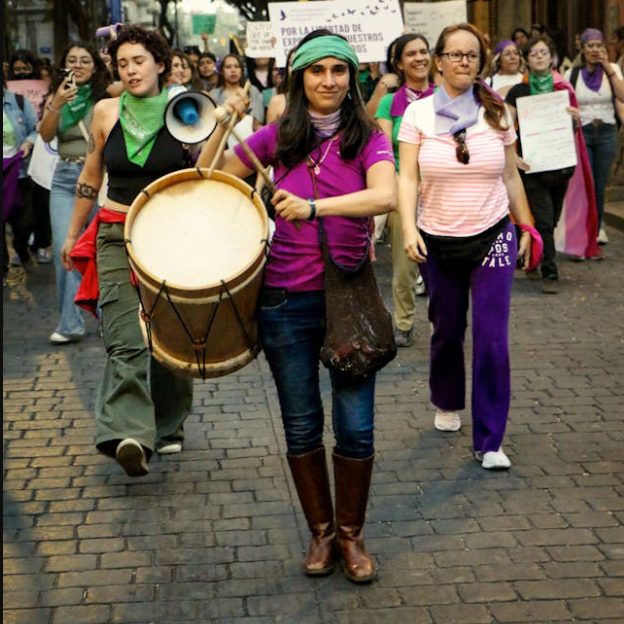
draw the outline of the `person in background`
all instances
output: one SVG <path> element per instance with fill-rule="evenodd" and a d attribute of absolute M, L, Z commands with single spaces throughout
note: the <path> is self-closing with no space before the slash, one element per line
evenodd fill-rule
<path fill-rule="evenodd" d="M 202 52 L 199 58 L 198 65 L 198 71 L 201 82 L 202 90 L 208 92 L 209 92 L 216 86 L 218 81 L 217 62 L 216 56 L 210 52 Z"/>
<path fill-rule="evenodd" d="M 545 34 L 547 28 L 543 25 L 538 23 L 535 23 L 531 25 L 530 32 L 529 34 L 530 38 L 536 38 L 543 34 Z"/>
<path fill-rule="evenodd" d="M 303 564 L 304 573 L 313 577 L 333 573 L 338 557 L 344 561 L 344 573 L 354 583 L 370 582 L 375 576 L 375 563 L 365 549 L 363 529 L 374 459 L 374 373 L 359 381 L 346 380 L 341 374 L 331 370 L 335 446 L 333 454 L 336 511 L 334 515 L 323 437 L 324 414 L 319 385 L 319 357 L 325 330 L 325 269 L 319 237 L 321 226 L 326 236 L 330 254 L 351 269 L 359 265 L 369 251 L 369 216 L 393 209 L 395 198 L 395 175 L 390 143 L 367 116 L 357 86 L 358 57 L 344 38 L 323 30 L 309 33 L 299 44 L 293 58 L 287 112 L 277 122 L 264 127 L 247 139 L 250 147 L 264 165 L 274 164 L 278 190 L 271 200 L 276 210 L 276 229 L 271 246 L 260 297 L 259 321 L 263 347 L 277 387 L 288 449 L 287 460 L 312 537 Z M 245 179 L 252 171 L 252 165 L 240 146 L 226 152 L 218 169 Z M 198 164 L 210 164 L 225 130 L 220 125 L 207 142 Z M 224 104 L 228 110 L 244 114 L 247 107 L 238 90 Z"/>
<path fill-rule="evenodd" d="M 516 27 L 512 32 L 510 38 L 517 46 L 519 50 L 522 50 L 524 46 L 528 43 L 529 35 L 525 29 L 521 27 Z"/>
<path fill-rule="evenodd" d="M 268 124 L 278 120 L 279 117 L 283 114 L 286 109 L 286 95 L 288 91 L 290 78 L 292 58 L 296 48 L 292 48 L 289 52 L 286 58 L 286 69 L 280 70 L 283 71 L 282 83 L 277 88 L 277 92 L 271 99 L 267 108 L 266 123 Z"/>
<path fill-rule="evenodd" d="M 104 454 L 114 458 L 130 477 L 139 477 L 148 474 L 148 462 L 153 452 L 167 454 L 181 452 L 184 437 L 183 424 L 192 407 L 193 387 L 191 379 L 179 377 L 153 359 L 144 341 L 139 322 L 139 298 L 132 282 L 124 244 L 124 222 L 130 205 L 139 192 L 157 178 L 188 166 L 187 153 L 182 145 L 171 137 L 164 127 L 164 113 L 168 100 L 166 81 L 171 62 L 171 49 L 162 36 L 139 26 L 125 26 L 108 46 L 113 66 L 123 83 L 124 91 L 120 97 L 101 100 L 95 107 L 91 129 L 90 150 L 76 186 L 73 213 L 62 252 L 63 262 L 69 270 L 74 260 L 91 264 L 99 282 L 92 285 L 94 292 L 82 293 L 86 300 L 97 299 L 100 307 L 107 364 L 95 400 L 96 448 Z M 103 179 L 103 169 L 109 174 L 106 200 L 82 238 L 77 242 L 92 209 Z"/>
<path fill-rule="evenodd" d="M 39 75 L 37 67 L 36 57 L 28 50 L 22 49 L 18 49 L 11 55 L 9 65 L 9 80 L 30 80 L 39 79 Z"/>
<path fill-rule="evenodd" d="M 189 45 L 183 47 L 183 51 L 186 55 L 188 61 L 196 67 L 197 67 L 201 52 L 200 51 L 198 45 Z"/>
<path fill-rule="evenodd" d="M 7 277 L 9 266 L 8 246 L 5 231 L 5 217 L 8 212 L 8 222 L 11 226 L 13 237 L 13 247 L 17 255 L 17 261 L 12 264 L 19 264 L 26 269 L 32 269 L 35 264 L 29 252 L 28 241 L 32 225 L 31 196 L 31 181 L 27 174 L 28 160 L 37 135 L 36 130 L 37 116 L 34 108 L 26 97 L 14 93 L 7 88 L 6 81 L 3 81 L 3 158 L 4 182 L 8 182 L 10 175 L 6 169 L 12 161 L 17 173 L 13 180 L 17 177 L 17 183 L 10 194 L 5 190 L 3 201 L 3 281 Z M 19 163 L 14 160 L 19 158 Z"/>
<path fill-rule="evenodd" d="M 358 70 L 358 82 L 362 98 L 365 103 L 369 101 L 372 96 L 376 86 L 381 77 L 379 71 L 379 63 L 360 63 Z"/>
<path fill-rule="evenodd" d="M 66 238 L 72 214 L 77 183 L 87 155 L 89 132 L 94 106 L 99 100 L 108 96 L 107 89 L 111 82 L 110 75 L 97 51 L 87 44 L 76 42 L 69 44 L 60 57 L 58 65 L 57 78 L 52 88 L 52 94 L 48 97 L 40 126 L 40 133 L 43 140 L 48 142 L 57 137 L 59 158 L 53 177 L 50 193 L 50 216 L 52 231 L 52 253 L 55 270 L 59 316 L 59 323 L 48 339 L 54 344 L 65 344 L 79 340 L 85 335 L 85 323 L 80 308 L 73 303 L 82 277 L 77 271 L 68 271 L 62 263 L 61 250 Z"/>
<path fill-rule="evenodd" d="M 275 58 L 261 57 L 257 58 L 245 57 L 245 62 L 247 70 L 247 76 L 252 85 L 263 95 L 263 107 L 267 107 L 272 94 L 271 90 L 274 86 L 273 79 L 273 70 L 275 66 Z"/>
<path fill-rule="evenodd" d="M 39 79 L 46 81 L 50 86 L 53 78 L 53 70 L 51 62 L 47 57 L 42 57 L 36 60 L 36 64 L 37 70 L 39 74 Z"/>
<path fill-rule="evenodd" d="M 516 44 L 510 40 L 504 40 L 496 44 L 492 61 L 490 77 L 486 81 L 492 88 L 504 97 L 505 93 L 514 85 L 520 82 L 523 77 L 523 64 L 521 55 Z"/>
<path fill-rule="evenodd" d="M 614 31 L 612 41 L 615 49 L 616 59 L 616 63 L 619 67 L 621 72 L 624 74 L 624 26 L 621 26 Z"/>
<path fill-rule="evenodd" d="M 246 81 L 243 69 L 243 63 L 241 57 L 231 53 L 224 56 L 219 67 L 219 76 L 217 87 L 212 90 L 210 95 L 218 105 L 223 103 L 232 95 L 238 92 L 238 89 L 244 85 Z M 262 96 L 258 89 L 252 85 L 250 85 L 249 97 L 250 101 L 250 109 L 249 114 L 253 117 L 252 126 L 254 131 L 258 129 L 264 124 L 265 114 Z"/>
<path fill-rule="evenodd" d="M 598 242 L 603 245 L 608 243 L 608 238 L 603 225 L 603 219 L 606 185 L 617 150 L 617 120 L 624 121 L 624 83 L 622 71 L 617 64 L 609 62 L 603 33 L 599 30 L 590 28 L 583 31 L 580 38 L 582 67 L 569 69 L 565 76 L 575 89 L 580 110 L 582 127 L 593 176 L 599 225 Z"/>
<path fill-rule="evenodd" d="M 406 253 L 411 260 L 420 263 L 429 296 L 429 319 L 433 325 L 429 380 L 432 402 L 437 409 L 434 421 L 435 428 L 449 433 L 462 427 L 459 412 L 465 406 L 464 338 L 469 300 L 472 313 L 473 352 L 472 393 L 473 447 L 475 455 L 484 469 L 508 469 L 511 463 L 502 446 L 510 406 L 511 388 L 508 335 L 511 292 L 517 258 L 529 263 L 531 233 L 523 230 L 518 247 L 515 228 L 508 218 L 510 210 L 520 228 L 530 228 L 531 217 L 521 180 L 516 167 L 515 148 L 516 135 L 511 118 L 500 98 L 483 83 L 476 81 L 487 61 L 486 46 L 480 31 L 467 23 L 447 27 L 440 33 L 433 57 L 443 80 L 433 96 L 411 103 L 405 112 L 398 139 L 400 144 L 399 203 Z"/>
<path fill-rule="evenodd" d="M 376 115 L 378 125 L 392 143 L 394 152 L 396 171 L 400 170 L 398 135 L 405 110 L 411 102 L 433 95 L 434 85 L 430 81 L 430 73 L 432 61 L 428 42 L 422 34 L 406 34 L 396 40 L 394 48 L 396 56 L 393 65 L 398 76 L 400 87 L 395 93 L 388 93 L 381 99 Z M 417 283 L 420 276 L 417 263 L 407 258 L 404 249 L 400 214 L 393 212 L 388 215 L 387 222 L 391 237 L 392 263 L 392 290 L 394 305 L 395 340 L 397 347 L 411 347 L 416 305 Z M 387 79 L 384 75 L 380 82 Z"/>
<path fill-rule="evenodd" d="M 395 48 L 398 37 L 390 43 L 387 49 L 387 53 L 385 65 L 385 72 L 377 82 L 370 98 L 365 104 L 367 112 L 371 118 L 374 118 L 382 97 L 389 93 L 394 93 L 399 87 L 399 80 L 395 65 Z"/>
<path fill-rule="evenodd" d="M 522 147 L 519 142 L 519 153 L 517 162 L 536 227 L 542 238 L 543 244 L 543 257 L 541 263 L 542 292 L 548 294 L 556 294 L 559 289 L 558 283 L 559 275 L 556 260 L 554 232 L 562 212 L 563 204 L 569 181 L 574 172 L 574 167 L 537 173 L 531 173 L 529 166 L 521 157 Z M 506 97 L 506 102 L 516 124 L 517 122 L 517 99 L 555 91 L 557 82 L 557 89 L 564 88 L 559 74 L 554 72 L 553 67 L 554 44 L 548 36 L 542 35 L 530 40 L 526 47 L 527 79 L 511 88 Z M 577 126 L 580 119 L 580 113 L 576 107 L 571 106 L 567 109 Z"/>

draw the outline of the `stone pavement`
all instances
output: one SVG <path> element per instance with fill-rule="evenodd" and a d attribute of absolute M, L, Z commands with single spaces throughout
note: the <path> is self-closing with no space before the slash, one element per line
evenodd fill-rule
<path fill-rule="evenodd" d="M 269 624 L 427 623 L 444 624 L 583 622 L 622 624 L 624 611 L 624 233 L 610 226 L 606 262 L 561 262 L 562 290 L 558 296 L 540 294 L 539 285 L 518 274 L 514 288 L 512 322 L 513 400 L 505 447 L 514 464 L 508 473 L 487 473 L 471 457 L 471 426 L 467 423 L 457 435 L 434 431 L 427 389 L 427 327 L 424 298 L 419 301 L 417 340 L 379 375 L 377 390 L 377 456 L 366 532 L 368 547 L 379 563 L 379 578 L 369 586 L 352 586 L 339 571 L 329 577 L 309 580 L 298 569 L 307 534 L 284 459 L 284 445 L 275 390 L 263 357 L 234 375 L 195 385 L 195 408 L 187 423 L 185 449 L 179 456 L 154 457 L 147 478 L 129 479 L 114 462 L 98 454 L 93 447 L 93 403 L 104 360 L 94 321 L 89 322 L 90 336 L 78 345 L 55 347 L 46 342 L 55 322 L 52 266 L 41 266 L 27 276 L 15 269 L 4 292 L 4 624 L 198 624 L 211 622 Z M 385 295 L 389 293 L 388 249 L 381 247 L 378 271 Z M 329 405 L 327 376 L 323 374 L 324 396 Z"/>

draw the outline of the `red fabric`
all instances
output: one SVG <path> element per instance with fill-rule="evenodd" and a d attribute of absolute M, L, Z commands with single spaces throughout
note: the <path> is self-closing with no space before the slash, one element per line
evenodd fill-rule
<path fill-rule="evenodd" d="M 531 237 L 530 254 L 530 263 L 525 269 L 528 271 L 532 271 L 536 269 L 542 259 L 543 253 L 543 241 L 538 231 L 532 225 L 522 224 L 519 226 L 522 231 L 528 231 Z"/>
<path fill-rule="evenodd" d="M 77 242 L 70 253 L 74 266 L 82 275 L 81 283 L 74 300 L 75 304 L 91 313 L 97 318 L 97 305 L 99 297 L 99 285 L 96 256 L 97 252 L 97 235 L 100 223 L 124 223 L 128 214 L 102 208 L 97 212 L 96 216 Z"/>

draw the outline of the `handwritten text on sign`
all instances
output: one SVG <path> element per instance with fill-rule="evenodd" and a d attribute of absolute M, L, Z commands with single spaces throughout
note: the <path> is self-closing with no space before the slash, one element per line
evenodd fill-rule
<path fill-rule="evenodd" d="M 397 37 L 401 35 L 403 30 L 403 23 L 398 0 L 371 0 L 366 2 L 354 2 L 350 0 L 322 0 L 314 2 L 283 2 L 269 3 L 269 13 L 273 34 L 276 39 L 275 55 L 278 66 L 284 66 L 287 52 L 299 43 L 302 38 L 311 31 L 323 28 L 345 37 L 353 46 L 361 62 L 371 62 L 385 60 L 387 46 Z"/>

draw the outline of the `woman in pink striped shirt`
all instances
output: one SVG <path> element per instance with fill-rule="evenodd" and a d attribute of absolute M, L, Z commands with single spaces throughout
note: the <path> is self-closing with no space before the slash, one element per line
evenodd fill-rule
<path fill-rule="evenodd" d="M 469 23 L 444 28 L 435 47 L 434 61 L 443 79 L 434 96 L 412 103 L 405 112 L 399 135 L 400 148 L 399 205 L 406 253 L 411 260 L 420 263 L 429 296 L 429 317 L 433 325 L 431 344 L 430 377 L 431 400 L 437 409 L 434 426 L 441 431 L 458 431 L 461 426 L 459 411 L 464 409 L 465 397 L 464 339 L 469 298 L 472 306 L 473 361 L 472 408 L 474 453 L 485 469 L 508 469 L 511 463 L 501 446 L 510 405 L 510 380 L 508 330 L 511 288 L 517 257 L 528 265 L 530 234 L 523 231 L 518 248 L 515 229 L 509 218 L 510 209 L 519 226 L 530 226 L 530 214 L 526 197 L 515 163 L 515 131 L 505 104 L 477 78 L 487 60 L 487 50 L 481 33 Z"/>

